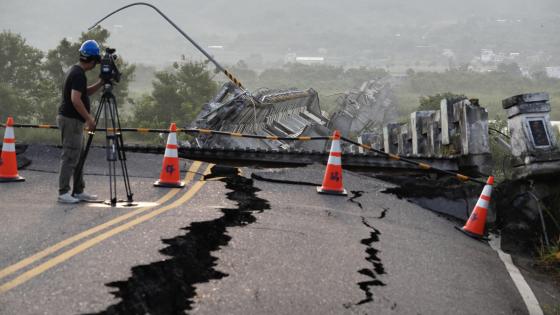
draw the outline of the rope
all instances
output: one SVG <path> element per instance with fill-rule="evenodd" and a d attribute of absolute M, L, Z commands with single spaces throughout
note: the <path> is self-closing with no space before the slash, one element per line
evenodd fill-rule
<path fill-rule="evenodd" d="M 471 181 L 484 185 L 486 184 L 486 182 L 458 173 L 436 168 L 426 163 L 419 162 L 405 158 L 395 154 L 387 153 L 381 150 L 376 149 L 370 146 L 371 145 L 362 144 L 344 137 L 341 137 L 341 140 L 355 145 L 361 147 L 365 149 L 385 156 L 392 160 L 396 160 L 413 165 L 415 165 L 424 170 L 432 170 L 447 175 L 451 175 L 464 182 Z"/>
<path fill-rule="evenodd" d="M 463 182 L 470 181 L 485 185 L 486 182 L 466 175 L 434 167 L 429 164 L 408 159 L 395 154 L 385 152 L 374 148 L 369 145 L 359 143 L 341 136 L 340 140 L 357 146 L 384 156 L 392 160 L 399 161 L 416 166 L 423 170 L 431 170 L 439 173 L 453 176 Z M 206 129 L 190 128 L 177 128 L 177 132 L 192 134 L 207 134 L 255 139 L 283 141 L 296 141 L 333 140 L 332 136 L 309 137 L 309 136 L 288 137 L 268 136 L 230 132 Z M 121 128 L 119 131 L 112 128 L 100 128 L 95 131 L 126 132 L 155 133 L 169 133 L 169 129 L 139 128 Z M 58 127 L 54 125 L 13 124 L 13 127 L 22 128 L 35 128 L 58 129 Z M 1 127 L 5 127 L 5 124 L 0 124 Z"/>

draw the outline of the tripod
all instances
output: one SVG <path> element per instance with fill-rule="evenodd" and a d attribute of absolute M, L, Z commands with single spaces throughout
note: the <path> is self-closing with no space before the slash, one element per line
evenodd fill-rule
<path fill-rule="evenodd" d="M 121 132 L 121 127 L 116 100 L 112 92 L 113 83 L 107 82 L 103 86 L 103 91 L 95 117 L 95 129 L 88 132 L 88 139 L 84 150 L 78 163 L 75 174 L 80 174 L 82 171 L 89 152 L 98 123 L 102 113 L 105 128 L 106 140 L 106 158 L 108 162 L 109 174 L 110 199 L 105 202 L 113 207 L 117 205 L 117 160 L 120 161 L 125 190 L 126 190 L 127 200 L 124 206 L 134 206 L 133 201 L 133 194 L 131 190 L 126 160 L 126 156 L 123 148 L 124 144 Z M 79 177 L 74 177 L 73 194 L 75 193 L 75 187 L 78 187 Z"/>

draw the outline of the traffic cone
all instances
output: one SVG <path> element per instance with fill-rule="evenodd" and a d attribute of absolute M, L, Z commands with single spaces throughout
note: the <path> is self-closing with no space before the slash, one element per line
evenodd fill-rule
<path fill-rule="evenodd" d="M 330 152 L 325 174 L 324 177 L 323 182 L 321 187 L 317 187 L 317 193 L 339 195 L 347 195 L 347 191 L 343 187 L 341 159 L 340 134 L 338 130 L 335 130 L 333 134 L 333 138 Z"/>
<path fill-rule="evenodd" d="M 170 130 L 167 141 L 166 148 L 162 165 L 162 169 L 160 175 L 160 179 L 154 183 L 154 186 L 163 187 L 183 188 L 186 185 L 180 179 L 180 173 L 178 153 L 178 149 L 176 131 L 176 123 L 171 123 L 169 131 Z"/>
<path fill-rule="evenodd" d="M 467 235 L 479 239 L 485 239 L 484 234 L 484 230 L 486 221 L 487 213 L 489 206 L 491 198 L 492 186 L 494 182 L 494 177 L 490 176 L 479 198 L 475 207 L 466 223 L 463 227 L 459 229 Z"/>
<path fill-rule="evenodd" d="M 14 122 L 12 117 L 8 117 L 5 129 L 4 140 L 3 139 L 2 151 L 0 157 L 0 182 L 11 182 L 24 181 L 25 179 L 18 175 L 17 163 L 15 145 L 15 139 L 13 127 Z"/>

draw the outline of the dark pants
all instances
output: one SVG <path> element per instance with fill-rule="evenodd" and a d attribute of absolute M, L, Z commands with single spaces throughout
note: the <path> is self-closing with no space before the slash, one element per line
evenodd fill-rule
<path fill-rule="evenodd" d="M 74 188 L 76 193 L 82 193 L 85 187 L 85 184 L 83 178 L 83 172 L 77 173 L 76 167 L 83 152 L 83 133 L 84 123 L 77 119 L 66 117 L 58 114 L 57 119 L 57 123 L 61 133 L 62 145 L 62 149 L 59 178 L 59 194 L 61 195 L 70 191 L 70 180 L 78 178 L 77 184 Z"/>

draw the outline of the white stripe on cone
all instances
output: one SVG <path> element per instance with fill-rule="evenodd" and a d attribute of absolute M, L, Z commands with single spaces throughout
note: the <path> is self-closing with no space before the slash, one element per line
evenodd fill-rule
<path fill-rule="evenodd" d="M 3 143 L 2 151 L 5 152 L 15 152 L 15 144 L 13 143 Z"/>
<path fill-rule="evenodd" d="M 485 186 L 482 192 L 482 195 L 484 195 L 488 197 L 490 197 L 492 192 L 492 186 L 490 185 L 485 185 Z"/>
<path fill-rule="evenodd" d="M 14 139 L 15 137 L 13 127 L 6 127 L 4 137 L 4 139 Z"/>
<path fill-rule="evenodd" d="M 175 148 L 170 148 L 167 146 L 172 145 L 177 146 L 177 137 L 175 132 L 170 132 L 168 136 L 166 148 L 164 155 L 164 157 L 177 158 L 178 158 L 178 150 Z"/>
<path fill-rule="evenodd" d="M 175 132 L 170 132 L 167 141 L 168 146 L 169 144 L 176 145 L 177 145 L 177 137 Z"/>
<path fill-rule="evenodd" d="M 488 201 L 481 199 L 479 199 L 476 205 L 476 207 L 487 209 L 488 209 L 489 203 Z"/>
<path fill-rule="evenodd" d="M 492 186 L 490 185 L 486 185 L 483 190 L 482 194 L 481 194 L 481 198 L 478 199 L 476 206 L 479 207 L 486 209 L 488 209 L 489 205 L 489 200 L 484 200 L 482 197 L 483 196 L 488 197 L 486 198 L 490 199 L 492 188 Z"/>
<path fill-rule="evenodd" d="M 328 164 L 333 165 L 341 166 L 341 157 L 337 157 L 337 156 L 330 155 L 328 160 Z"/>
<path fill-rule="evenodd" d="M 341 151 L 341 149 L 340 145 L 339 140 L 333 140 L 332 143 L 331 147 L 331 151 L 329 152 L 336 152 L 340 153 Z"/>
<path fill-rule="evenodd" d="M 167 157 L 174 158 L 178 158 L 178 153 L 177 149 L 172 149 L 166 148 L 164 156 Z"/>

